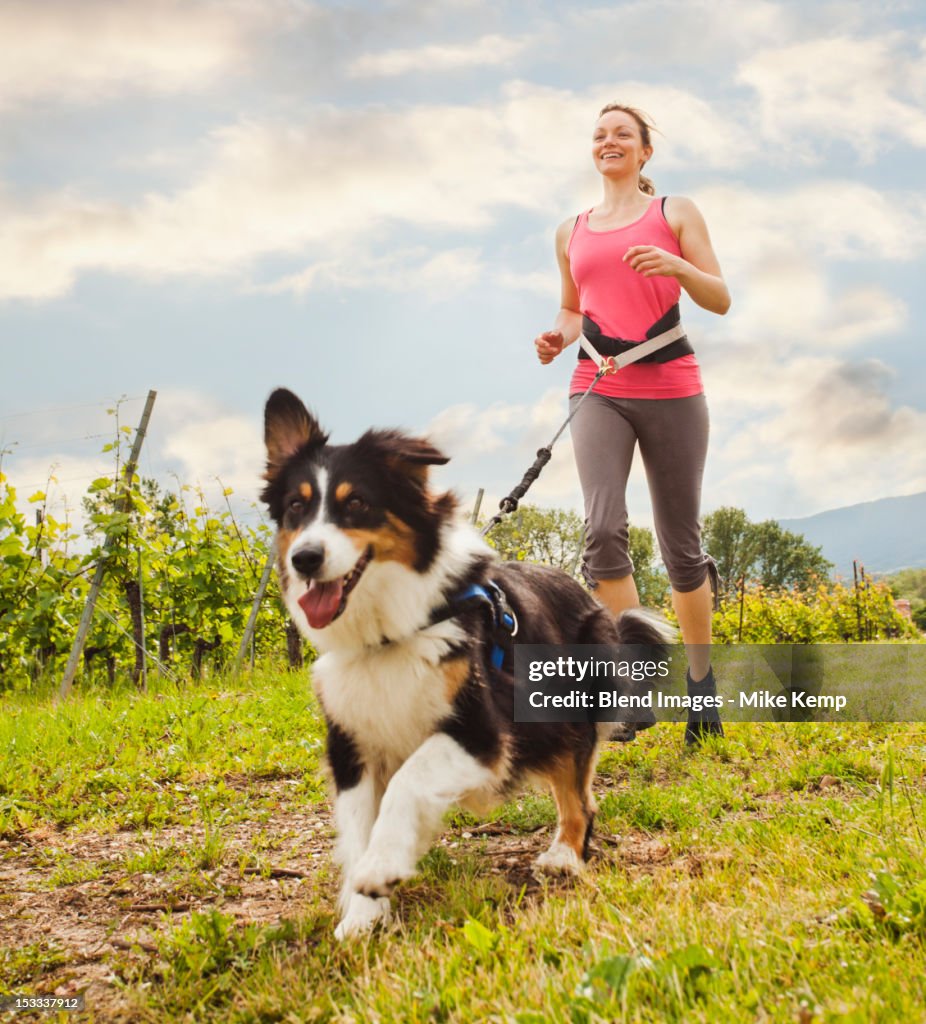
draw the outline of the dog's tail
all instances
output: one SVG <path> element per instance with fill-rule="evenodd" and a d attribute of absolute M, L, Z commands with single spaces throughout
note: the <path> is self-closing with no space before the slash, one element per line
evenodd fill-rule
<path fill-rule="evenodd" d="M 617 620 L 618 643 L 631 648 L 628 654 L 629 660 L 659 662 L 667 658 L 669 646 L 678 641 L 678 633 L 661 615 L 647 609 L 637 608 L 624 611 Z M 598 741 L 627 742 L 633 739 L 640 730 L 651 727 L 657 719 L 649 708 L 637 708 L 630 716 L 630 721 L 598 721 L 597 726 Z"/>
<path fill-rule="evenodd" d="M 661 653 L 665 653 L 665 648 L 678 641 L 678 631 L 670 625 L 668 621 L 656 612 L 642 608 L 626 609 L 618 618 L 618 627 L 619 643 L 624 644 L 645 646 L 659 649 Z"/>

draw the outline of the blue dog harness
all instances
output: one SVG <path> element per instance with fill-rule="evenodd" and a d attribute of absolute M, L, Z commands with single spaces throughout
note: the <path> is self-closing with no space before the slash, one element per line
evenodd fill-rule
<path fill-rule="evenodd" d="M 504 592 L 494 581 L 488 581 L 484 584 L 471 584 L 450 598 L 444 607 L 435 611 L 431 617 L 431 625 L 453 618 L 462 613 L 479 607 L 487 614 L 492 645 L 490 655 L 491 664 L 498 669 L 502 667 L 505 658 L 505 654 L 518 630 L 518 620 L 508 602 Z"/>

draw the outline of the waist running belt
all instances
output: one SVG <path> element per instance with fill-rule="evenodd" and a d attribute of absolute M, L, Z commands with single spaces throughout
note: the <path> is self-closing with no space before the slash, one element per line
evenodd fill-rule
<path fill-rule="evenodd" d="M 630 341 L 606 336 L 601 333 L 601 328 L 586 316 L 583 316 L 583 335 L 603 357 L 616 357 L 634 349 L 642 341 Z M 693 354 L 694 350 L 684 333 L 680 338 L 638 360 L 639 363 L 665 363 L 689 354 Z M 653 338 L 680 325 L 680 313 L 678 304 L 676 304 L 646 331 L 646 340 Z M 578 354 L 578 359 L 591 359 L 590 355 L 580 346 Z"/>

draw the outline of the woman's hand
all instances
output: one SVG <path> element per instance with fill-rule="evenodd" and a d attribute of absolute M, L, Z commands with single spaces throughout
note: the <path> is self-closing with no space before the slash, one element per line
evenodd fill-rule
<path fill-rule="evenodd" d="M 550 363 L 562 352 L 565 345 L 565 339 L 561 331 L 555 330 L 542 333 L 536 337 L 534 343 L 540 363 L 545 365 Z"/>
<path fill-rule="evenodd" d="M 676 278 L 692 300 L 704 309 L 722 315 L 730 309 L 730 295 L 722 276 L 718 260 L 714 252 L 703 216 L 689 198 L 672 196 L 665 202 L 665 215 L 669 226 L 678 239 L 681 255 L 670 254 L 654 246 L 634 246 L 628 249 L 623 258 L 633 269 L 644 277 L 665 276 Z"/>
<path fill-rule="evenodd" d="M 687 261 L 658 247 L 650 245 L 637 245 L 629 248 L 623 257 L 623 261 L 629 263 L 632 269 L 646 277 L 657 276 L 680 277 L 688 265 Z"/>

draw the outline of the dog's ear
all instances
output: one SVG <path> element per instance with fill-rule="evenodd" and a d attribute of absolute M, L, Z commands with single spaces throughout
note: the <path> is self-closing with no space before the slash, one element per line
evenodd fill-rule
<path fill-rule="evenodd" d="M 361 438 L 358 444 L 371 450 L 388 465 L 422 483 L 426 480 L 429 466 L 446 464 L 450 458 L 435 448 L 428 439 L 412 437 L 398 431 L 370 431 Z"/>
<path fill-rule="evenodd" d="M 290 457 L 303 447 L 311 443 L 325 444 L 327 437 L 316 420 L 296 395 L 286 389 L 280 388 L 273 392 L 266 403 L 264 436 L 267 452 L 267 470 L 264 477 L 271 481 Z"/>

